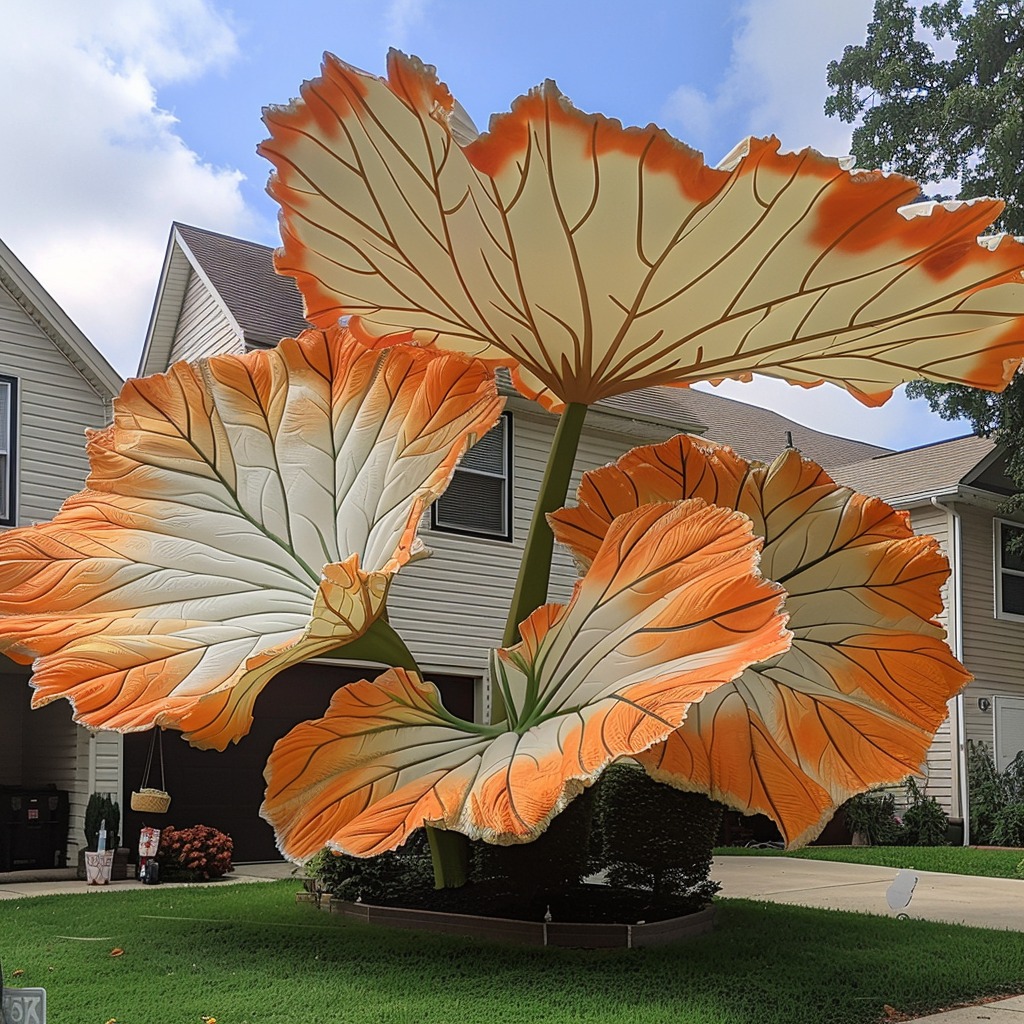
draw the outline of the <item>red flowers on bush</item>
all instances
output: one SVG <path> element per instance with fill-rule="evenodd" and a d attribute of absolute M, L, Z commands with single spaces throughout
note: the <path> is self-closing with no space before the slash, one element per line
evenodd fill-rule
<path fill-rule="evenodd" d="M 171 880 L 203 881 L 218 878 L 233 870 L 232 862 L 233 842 L 230 836 L 214 828 L 202 824 L 183 829 L 177 829 L 173 826 L 166 827 L 161 834 L 158 858 L 164 878 Z"/>

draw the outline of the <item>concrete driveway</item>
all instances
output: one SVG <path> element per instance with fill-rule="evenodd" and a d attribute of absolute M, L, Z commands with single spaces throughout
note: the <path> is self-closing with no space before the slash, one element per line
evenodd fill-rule
<path fill-rule="evenodd" d="M 722 884 L 720 896 L 760 900 L 812 907 L 896 916 L 888 906 L 886 892 L 898 873 L 898 869 L 777 857 L 756 857 L 728 856 L 715 859 L 710 876 Z M 1024 880 L 982 878 L 921 871 L 910 903 L 904 912 L 910 917 L 950 923 L 1010 930 L 1024 931 Z"/>

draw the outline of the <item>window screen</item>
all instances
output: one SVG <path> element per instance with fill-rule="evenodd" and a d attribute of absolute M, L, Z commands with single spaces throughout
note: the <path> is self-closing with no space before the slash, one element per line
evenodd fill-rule
<path fill-rule="evenodd" d="M 434 529 L 511 541 L 511 417 L 506 412 L 492 429 L 465 454 L 444 494 L 432 507 L 432 525 Z"/>
<path fill-rule="evenodd" d="M 997 614 L 1024 617 L 1024 527 L 996 519 L 997 539 Z"/>
<path fill-rule="evenodd" d="M 0 376 L 0 525 L 8 526 L 14 525 L 15 515 L 15 429 L 16 419 L 17 381 L 13 378 Z"/>

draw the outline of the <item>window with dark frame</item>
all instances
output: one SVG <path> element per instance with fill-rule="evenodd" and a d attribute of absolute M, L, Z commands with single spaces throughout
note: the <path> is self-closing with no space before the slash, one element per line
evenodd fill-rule
<path fill-rule="evenodd" d="M 997 539 L 996 547 L 997 559 L 997 615 L 1003 615 L 1024 618 L 1024 526 L 996 519 Z"/>
<path fill-rule="evenodd" d="M 16 466 L 17 383 L 16 378 L 0 374 L 0 526 L 16 526 L 17 507 Z"/>
<path fill-rule="evenodd" d="M 468 451 L 460 462 L 446 491 L 431 507 L 431 527 L 435 530 L 507 541 L 512 541 L 512 422 L 510 414 L 504 413 L 497 424 Z"/>

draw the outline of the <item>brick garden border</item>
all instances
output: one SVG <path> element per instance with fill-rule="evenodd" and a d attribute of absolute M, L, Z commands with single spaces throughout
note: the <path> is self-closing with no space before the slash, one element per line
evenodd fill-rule
<path fill-rule="evenodd" d="M 318 906 L 321 910 L 377 926 L 406 929 L 521 945 L 582 948 L 637 948 L 662 945 L 707 934 L 714 928 L 716 914 L 714 906 L 686 916 L 647 923 L 625 924 L 609 923 L 537 922 L 358 903 L 335 898 L 326 893 L 319 897 L 313 893 L 301 892 L 296 895 L 297 902 Z"/>

